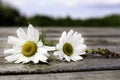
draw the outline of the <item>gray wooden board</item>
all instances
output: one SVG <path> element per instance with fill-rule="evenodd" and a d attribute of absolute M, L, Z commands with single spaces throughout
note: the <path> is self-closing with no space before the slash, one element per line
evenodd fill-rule
<path fill-rule="evenodd" d="M 38 73 L 51 73 L 66 72 L 77 72 L 92 71 L 108 70 L 119 70 L 120 68 L 120 59 L 108 59 L 96 58 L 98 59 L 92 58 L 94 59 L 84 59 L 83 61 L 75 62 L 70 62 L 70 63 L 58 61 L 54 61 L 50 60 L 52 61 L 48 63 L 50 64 L 41 64 L 43 63 L 35 64 L 35 65 L 31 63 L 27 64 L 18 64 L 1 62 L 0 70 L 0 74 L 23 74 Z"/>
<path fill-rule="evenodd" d="M 22 75 L 8 75 L 0 76 L 0 80 L 120 80 L 120 70 L 113 70 L 111 71 L 93 71 L 79 72 L 64 73 L 57 73 L 53 74 L 55 73 L 47 74 L 31 74 L 27 75 L 29 74 L 24 75 L 20 74 Z"/>
<path fill-rule="evenodd" d="M 75 62 L 66 62 L 55 59 L 52 55 L 48 60 L 49 64 L 38 63 L 38 64 L 29 63 L 27 64 L 20 64 L 8 63 L 8 62 L 4 60 L 5 55 L 3 55 L 4 48 L 5 49 L 7 49 L 11 47 L 11 45 L 7 44 L 7 37 L 10 35 L 16 36 L 16 29 L 18 28 L 11 28 L 5 27 L 7 28 L 0 28 L 0 74 L 4 74 L 5 76 L 0 76 L 0 79 L 8 80 L 10 78 L 13 80 L 21 80 L 21 78 L 23 78 L 22 80 L 28 80 L 39 79 L 39 78 L 43 80 L 43 79 L 47 80 L 50 79 L 54 80 L 56 79 L 67 80 L 71 79 L 72 80 L 97 80 L 119 80 L 120 72 L 119 73 L 120 67 L 120 58 L 106 58 L 99 56 L 89 56 L 82 60 L 83 61 Z M 62 32 L 63 31 L 65 30 L 70 31 L 68 30 L 73 29 L 81 33 L 82 33 L 85 38 L 85 42 L 88 46 L 88 49 L 95 48 L 107 48 L 112 51 L 114 51 L 118 53 L 120 52 L 120 28 L 72 28 L 74 27 L 68 28 L 58 28 L 60 27 L 54 28 L 54 27 L 52 28 L 39 28 L 39 30 L 42 30 L 46 32 L 47 41 L 48 40 L 52 40 L 58 42 L 58 40 Z M 25 75 L 16 75 L 16 77 L 15 78 L 13 74 L 27 74 Z M 5 74 L 12 74 L 11 76 Z M 106 70 L 111 70 L 109 71 L 104 71 Z M 45 73 L 43 74 L 38 74 L 40 73 Z M 26 28 L 25 29 L 26 31 Z M 62 73 L 59 73 L 60 72 Z M 33 74 L 34 73 L 36 74 Z M 31 74 L 33 75 L 30 75 Z"/>
<path fill-rule="evenodd" d="M 61 61 L 57 59 L 53 58 L 55 57 L 51 55 L 49 59 L 48 60 L 49 63 L 47 64 L 40 63 L 36 64 L 31 63 L 25 64 L 15 64 L 11 62 L 12 63 L 8 63 L 8 62 L 4 60 L 5 55 L 1 54 L 0 59 L 0 74 L 20 74 L 25 73 L 23 74 L 36 73 L 51 73 L 66 72 L 78 72 L 89 71 L 104 70 L 119 70 L 120 68 L 120 58 L 107 58 L 100 56 L 95 56 L 89 55 L 81 61 L 77 62 L 69 62 Z M 115 51 L 120 52 L 119 47 L 111 46 L 113 47 L 101 46 L 97 46 L 101 48 L 107 48 L 111 50 L 111 51 Z M 94 49 L 98 47 L 96 46 L 94 47 L 88 47 L 88 49 L 93 48 L 94 48 Z"/>
<path fill-rule="evenodd" d="M 86 44 L 91 45 L 100 45 L 101 42 L 101 45 L 120 45 L 120 28 L 75 28 L 73 27 L 69 28 L 63 27 L 65 28 L 55 27 L 57 28 L 51 27 L 47 28 L 39 27 L 39 29 L 38 27 L 39 31 L 45 31 L 46 33 L 46 40 L 50 41 L 54 41 L 58 42 L 59 37 L 60 37 L 62 32 L 66 30 L 66 31 L 70 31 L 68 30 L 72 29 L 81 33 L 85 39 Z M 0 42 L 2 41 L 6 41 L 8 36 L 11 35 L 16 36 L 16 30 L 19 29 L 15 27 L 13 28 L 7 28 L 9 27 L 2 28 L 1 26 L 0 31 Z M 23 29 L 27 30 L 26 28 Z"/>

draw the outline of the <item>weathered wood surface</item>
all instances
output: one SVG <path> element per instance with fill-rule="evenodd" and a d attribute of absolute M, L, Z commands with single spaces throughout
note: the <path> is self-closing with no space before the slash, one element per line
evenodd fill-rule
<path fill-rule="evenodd" d="M 35 65 L 33 63 L 25 64 L 20 64 L 8 63 L 8 62 L 4 60 L 4 57 L 3 50 L 11 47 L 11 45 L 7 44 L 7 37 L 10 35 L 16 36 L 16 29 L 18 28 L 9 28 L 5 27 L 7 28 L 0 28 L 0 69 L 0 74 L 3 76 L 0 76 L 0 79 L 9 80 L 9 78 L 13 79 L 14 80 L 19 80 L 22 78 L 23 78 L 22 80 L 30 80 L 39 79 L 44 80 L 42 79 L 49 80 L 57 80 L 55 79 L 62 80 L 70 80 L 68 79 L 77 80 L 119 80 L 120 72 L 119 73 L 120 67 L 120 58 L 106 58 L 99 56 L 89 56 L 82 60 L 82 61 L 77 62 L 73 62 L 67 63 L 69 62 L 63 62 L 56 59 L 52 56 L 49 59 L 49 64 L 44 64 L 40 63 Z M 46 32 L 46 40 L 58 42 L 58 40 L 63 30 L 69 31 L 71 29 L 75 30 L 81 33 L 82 33 L 85 38 L 85 42 L 88 46 L 88 50 L 90 48 L 107 48 L 112 51 L 114 51 L 120 53 L 120 28 L 40 28 L 38 29 Z M 20 75 L 22 74 L 27 74 L 25 75 Z M 18 74 L 17 76 L 14 74 Z M 110 71 L 105 71 L 108 70 Z M 11 74 L 10 76 L 8 75 Z"/>
<path fill-rule="evenodd" d="M 31 74 L 27 75 L 29 74 L 23 75 L 10 75 L 0 76 L 0 80 L 120 80 L 120 70 L 115 70 L 111 71 L 94 71 L 90 72 L 92 71 L 88 72 L 90 71 L 82 72 L 78 72 L 64 73 L 57 73 L 53 74 L 55 73 L 47 74 Z"/>

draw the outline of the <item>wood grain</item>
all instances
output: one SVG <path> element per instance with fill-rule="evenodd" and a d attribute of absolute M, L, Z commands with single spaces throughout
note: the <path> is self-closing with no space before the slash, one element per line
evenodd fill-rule
<path fill-rule="evenodd" d="M 45 64 L 41 63 L 35 64 L 31 63 L 25 64 L 19 64 L 9 63 L 3 59 L 6 55 L 3 54 L 3 50 L 11 48 L 12 46 L 7 43 L 7 37 L 10 35 L 16 36 L 16 33 L 17 27 L 9 28 L 11 27 L 6 27 L 4 28 L 0 28 L 0 74 L 3 76 L 0 76 L 0 80 L 4 79 L 5 80 L 9 80 L 11 77 L 11 80 L 35 80 L 39 79 L 44 80 L 42 79 L 49 80 L 47 79 L 52 80 L 75 80 L 119 80 L 120 78 L 120 58 L 107 58 L 100 56 L 89 56 L 82 60 L 83 61 L 74 62 L 70 62 L 70 63 L 62 61 L 56 59 L 51 55 L 52 56 L 48 59 L 49 63 L 50 64 Z M 65 31 L 69 31 L 71 29 L 75 30 L 81 33 L 85 39 L 85 44 L 87 44 L 88 48 L 89 49 L 94 48 L 106 48 L 110 50 L 115 52 L 120 53 L 120 28 L 73 28 L 75 27 L 68 28 L 52 27 L 46 28 L 42 28 L 38 27 L 39 31 L 45 31 L 46 33 L 46 40 L 49 41 L 54 41 L 57 43 L 59 38 L 61 35 L 62 31 L 67 30 Z M 25 31 L 26 30 L 28 29 L 24 27 Z M 26 75 L 21 75 L 24 74 Z"/>

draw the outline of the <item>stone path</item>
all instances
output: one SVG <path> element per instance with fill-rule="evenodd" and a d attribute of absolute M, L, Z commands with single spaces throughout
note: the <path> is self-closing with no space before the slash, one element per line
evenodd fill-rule
<path fill-rule="evenodd" d="M 45 64 L 41 63 L 34 65 L 33 63 L 25 64 L 19 64 L 9 63 L 4 60 L 4 56 L 3 53 L 4 49 L 7 49 L 11 47 L 11 45 L 7 44 L 7 36 L 11 35 L 16 36 L 16 29 L 18 28 L 9 28 L 5 27 L 7 28 L 0 28 L 0 69 L 0 80 L 4 79 L 5 80 L 9 80 L 11 77 L 11 80 L 35 80 L 39 79 L 44 80 L 42 79 L 49 80 L 47 79 L 52 80 L 75 80 L 119 80 L 120 78 L 120 58 L 107 58 L 100 56 L 91 56 L 87 57 L 83 60 L 78 62 L 73 62 L 67 63 L 69 62 L 63 62 L 56 59 L 51 55 L 51 56 L 48 61 L 49 61 L 49 64 Z M 85 37 L 85 42 L 88 46 L 88 49 L 95 48 L 106 48 L 110 50 L 115 52 L 120 53 L 120 28 L 71 28 L 62 28 L 56 27 L 58 28 L 52 27 L 50 28 L 38 28 L 39 30 L 47 32 L 46 33 L 46 40 L 52 42 L 54 41 L 55 43 L 59 41 L 58 40 L 63 30 L 69 31 L 71 29 L 75 30 L 83 34 L 84 39 Z"/>

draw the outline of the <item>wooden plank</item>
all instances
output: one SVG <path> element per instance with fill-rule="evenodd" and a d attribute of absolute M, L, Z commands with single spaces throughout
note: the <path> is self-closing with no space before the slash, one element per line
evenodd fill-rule
<path fill-rule="evenodd" d="M 55 73 L 47 74 L 37 74 L 23 75 L 8 75 L 0 76 L 0 80 L 120 80 L 120 70 L 115 71 L 117 70 L 113 70 L 111 71 L 94 71 L 90 72 L 92 71 L 88 72 L 90 71 L 86 72 L 78 72 L 64 73 L 59 73 L 53 74 Z"/>
<path fill-rule="evenodd" d="M 66 27 L 62 28 L 61 27 L 51 28 L 53 27 L 45 28 L 41 27 L 41 29 L 39 26 L 38 30 L 39 28 L 39 31 L 46 31 L 44 32 L 49 33 L 55 35 L 54 33 L 56 33 L 56 35 L 62 34 L 60 33 L 64 31 L 70 31 L 68 30 L 72 29 L 81 33 L 83 33 L 81 34 L 88 36 L 86 35 L 91 36 L 91 35 L 94 36 L 97 35 L 95 36 L 99 35 L 101 36 L 101 35 L 105 36 L 103 35 L 109 35 L 114 36 L 115 35 L 120 36 L 120 28 L 78 28 L 70 27 L 72 28 L 67 27 L 66 29 Z M 0 34 L 5 34 L 0 36 L 6 36 L 7 34 L 7 36 L 11 34 L 15 34 L 15 33 L 18 28 L 16 27 L 11 28 L 7 27 L 3 28 L 5 27 L 0 27 Z M 26 28 L 23 29 L 28 30 Z"/>
<path fill-rule="evenodd" d="M 85 37 L 86 44 L 89 45 L 94 45 L 92 44 L 97 45 L 101 45 L 99 44 L 104 45 L 120 45 L 120 28 L 73 28 L 75 27 L 69 28 L 59 28 L 61 27 L 54 28 L 48 27 L 50 28 L 39 28 L 38 27 L 39 31 L 43 31 L 42 30 L 46 32 L 46 39 L 49 41 L 54 41 L 58 42 L 58 40 L 62 33 L 62 31 L 67 30 L 65 31 L 70 31 L 68 30 L 73 29 L 81 33 L 82 33 L 83 37 Z M 11 35 L 16 36 L 16 32 L 17 28 L 16 27 L 12 28 L 7 28 L 9 27 L 2 28 L 1 26 L 0 31 L 0 42 L 1 40 L 3 41 L 5 40 L 6 41 L 8 36 Z M 27 28 L 23 28 L 26 30 L 27 30 Z"/>
<path fill-rule="evenodd" d="M 120 58 L 111 58 L 95 57 L 90 57 L 86 58 L 82 61 L 76 62 L 66 62 L 60 61 L 56 59 L 53 58 L 48 60 L 49 64 L 45 64 L 41 63 L 35 64 L 31 63 L 25 64 L 18 64 L 10 63 L 6 62 L 3 58 L 3 56 L 1 56 L 0 59 L 0 74 L 19 74 L 26 73 L 24 74 L 35 73 L 51 73 L 66 72 L 74 72 L 78 71 L 76 72 L 80 71 L 78 72 L 85 71 L 94 71 L 98 70 L 96 71 L 103 70 L 119 70 L 120 68 Z"/>
<path fill-rule="evenodd" d="M 45 64 L 41 63 L 34 65 L 33 63 L 23 64 L 19 64 L 9 63 L 4 60 L 5 55 L 2 54 L 4 49 L 7 49 L 11 47 L 8 43 L 7 45 L 7 37 L 10 35 L 16 36 L 16 29 L 18 28 L 0 28 L 0 65 L 0 74 L 22 74 L 45 73 L 50 73 L 53 77 L 60 74 L 52 74 L 54 73 L 65 72 L 75 72 L 73 73 L 60 73 L 63 75 L 67 74 L 66 75 L 67 78 L 68 75 L 68 79 L 73 78 L 78 79 L 80 75 L 84 75 L 81 73 L 83 73 L 87 75 L 90 75 L 87 73 L 96 74 L 92 72 L 85 73 L 88 71 L 97 71 L 99 72 L 95 72 L 99 74 L 96 75 L 93 75 L 98 77 L 98 80 L 101 79 L 99 76 L 104 76 L 105 79 L 108 75 L 106 73 L 105 77 L 102 73 L 98 73 L 101 71 L 99 70 L 118 70 L 117 73 L 120 69 L 120 58 L 105 58 L 101 56 L 90 56 L 86 57 L 83 61 L 76 62 L 72 62 L 68 63 L 69 62 L 63 62 L 56 59 L 52 56 L 49 59 L 49 64 Z M 88 49 L 95 48 L 107 48 L 112 51 L 118 52 L 119 54 L 120 50 L 120 28 L 83 28 L 39 28 L 39 30 L 41 30 L 46 31 L 47 39 L 48 40 L 56 40 L 58 43 L 58 38 L 59 38 L 62 32 L 62 31 L 66 30 L 68 31 L 71 29 L 73 29 L 81 33 L 82 33 L 85 38 L 86 42 L 84 42 L 88 45 Z M 112 76 L 111 78 L 115 76 L 116 77 L 114 73 L 113 75 L 111 71 L 110 74 Z M 21 75 L 17 75 L 21 78 L 23 76 Z M 71 75 L 72 77 L 69 78 L 69 75 Z M 64 76 L 63 79 L 63 80 L 66 79 Z M 49 74 L 46 74 L 46 78 L 47 76 Z M 75 75 L 79 74 L 78 76 L 75 76 Z M 49 78 L 51 76 L 48 76 L 48 80 Z M 83 79 L 87 79 L 88 80 L 87 78 L 83 78 Z M 94 80 L 92 77 L 91 80 Z M 9 75 L 7 79 L 10 77 Z M 43 76 L 42 74 L 40 75 Z M 105 74 L 104 72 L 103 74 Z M 31 74 L 30 76 L 32 76 Z M 37 76 L 36 74 L 35 76 Z M 73 74 L 74 76 L 72 76 Z M 81 78 L 82 76 L 80 76 Z M 1 77 L 0 79 L 2 79 Z M 14 77 L 13 79 L 15 79 Z M 27 79 L 29 79 L 28 77 Z M 61 77 L 60 79 L 62 79 Z M 26 28 L 25 29 L 26 31 Z M 115 72 L 116 74 L 116 71 Z M 18 78 L 19 80 L 19 77 Z"/>

